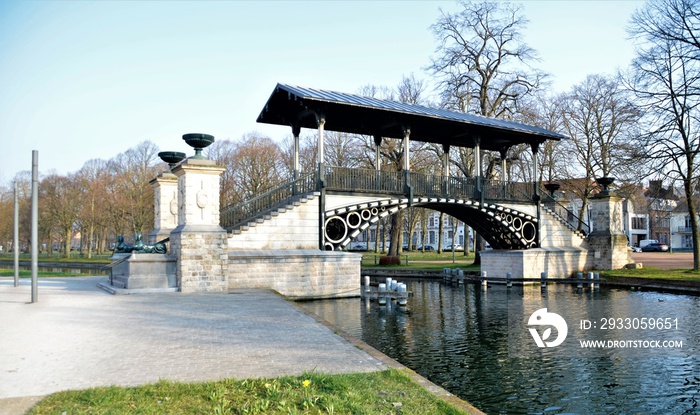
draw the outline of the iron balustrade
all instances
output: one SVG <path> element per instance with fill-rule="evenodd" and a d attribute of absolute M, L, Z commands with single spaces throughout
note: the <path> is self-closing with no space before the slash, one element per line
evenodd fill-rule
<path fill-rule="evenodd" d="M 220 211 L 220 225 L 229 232 L 236 228 L 284 206 L 294 199 L 317 190 L 318 177 L 315 171 L 314 173 L 303 175 L 299 178 L 286 183 L 245 201 L 227 206 Z"/>
<path fill-rule="evenodd" d="M 404 190 L 405 181 L 403 172 L 389 171 L 380 171 L 369 169 L 361 169 L 326 166 L 324 171 L 325 185 L 327 190 L 377 193 L 396 194 L 402 194 Z"/>
<path fill-rule="evenodd" d="M 530 182 L 505 182 L 498 180 L 490 180 L 484 179 L 482 183 L 483 183 L 484 200 L 495 201 L 528 202 L 533 202 L 533 184 Z"/>
<path fill-rule="evenodd" d="M 566 207 L 551 196 L 547 195 L 543 200 L 543 204 L 573 228 L 581 232 L 587 236 L 590 232 L 590 226 L 585 221 L 581 219 L 568 208 Z M 546 192 L 540 194 L 546 194 Z"/>
<path fill-rule="evenodd" d="M 245 201 L 227 206 L 220 211 L 220 226 L 230 231 L 288 204 L 304 195 L 319 190 L 318 172 L 313 172 L 302 176 Z M 344 192 L 362 192 L 380 194 L 405 195 L 406 176 L 404 171 L 379 171 L 371 169 L 363 169 L 323 166 L 325 190 Z M 476 178 L 435 175 L 410 172 L 408 178 L 414 197 L 431 197 L 465 199 L 480 199 Z M 533 184 L 529 182 L 506 182 L 482 179 L 483 200 L 492 201 L 533 203 Z M 587 235 L 590 231 L 588 225 L 567 208 L 550 197 L 546 197 L 544 202 L 550 209 L 573 227 Z M 539 194 L 547 195 L 544 190 Z"/>

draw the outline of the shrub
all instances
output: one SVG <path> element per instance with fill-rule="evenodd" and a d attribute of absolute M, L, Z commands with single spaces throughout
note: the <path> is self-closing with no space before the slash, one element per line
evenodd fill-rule
<path fill-rule="evenodd" d="M 382 266 L 400 265 L 401 262 L 399 257 L 397 256 L 383 256 L 379 258 L 379 265 Z"/>

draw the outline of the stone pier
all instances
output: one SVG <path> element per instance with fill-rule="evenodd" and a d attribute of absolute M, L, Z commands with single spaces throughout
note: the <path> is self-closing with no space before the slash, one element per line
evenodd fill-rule
<path fill-rule="evenodd" d="M 219 224 L 219 189 L 220 175 L 226 170 L 210 160 L 190 157 L 172 170 L 178 181 L 178 226 L 170 233 L 170 254 L 177 258 L 177 282 L 181 292 L 228 291 L 228 274 L 227 233 Z"/>

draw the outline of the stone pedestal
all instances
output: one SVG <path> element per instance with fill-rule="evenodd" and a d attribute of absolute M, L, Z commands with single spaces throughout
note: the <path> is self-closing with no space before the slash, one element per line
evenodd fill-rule
<path fill-rule="evenodd" d="M 117 289 L 123 289 L 132 292 L 147 292 L 168 291 L 177 287 L 176 280 L 176 259 L 170 256 L 161 254 L 145 253 L 117 253 L 112 256 L 113 265 L 111 269 L 110 280 L 111 286 Z"/>
<path fill-rule="evenodd" d="M 177 258 L 177 284 L 182 292 L 228 291 L 227 254 L 227 233 L 219 224 L 219 185 L 220 175 L 226 170 L 209 160 L 189 158 L 172 170 L 178 179 L 178 226 L 170 233 L 170 254 Z"/>
<path fill-rule="evenodd" d="M 633 261 L 630 254 L 627 238 L 623 231 L 623 220 L 622 199 L 612 193 L 598 195 L 590 200 L 590 209 L 593 220 L 594 228 L 587 238 L 589 249 L 592 253 L 591 268 L 596 270 L 621 269 Z"/>
<path fill-rule="evenodd" d="M 171 232 L 178 224 L 178 184 L 177 176 L 169 172 L 164 172 L 150 182 L 154 189 L 154 206 L 154 230 L 148 235 L 147 244 L 154 244 L 157 242 L 169 237 Z"/>

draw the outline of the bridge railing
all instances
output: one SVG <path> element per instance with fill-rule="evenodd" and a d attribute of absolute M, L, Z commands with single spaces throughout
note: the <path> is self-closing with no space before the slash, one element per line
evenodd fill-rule
<path fill-rule="evenodd" d="M 278 187 L 269 190 L 259 195 L 245 201 L 227 206 L 220 211 L 220 225 L 225 229 L 229 231 L 252 220 L 283 206 L 297 195 L 310 193 L 317 189 L 317 173 L 312 173 L 303 175 L 297 179 L 288 182 Z"/>
<path fill-rule="evenodd" d="M 405 181 L 403 172 L 389 171 L 380 171 L 369 169 L 361 169 L 340 167 L 326 166 L 324 176 L 326 189 L 336 191 L 349 191 L 379 193 L 400 194 L 404 192 L 404 187 Z"/>
<path fill-rule="evenodd" d="M 499 180 L 491 180 L 483 179 L 483 185 L 484 199 L 491 201 L 531 202 L 533 201 L 533 182 L 503 182 Z"/>
<path fill-rule="evenodd" d="M 433 175 L 410 172 L 410 181 L 415 196 L 438 197 L 467 198 L 472 198 L 476 197 L 476 182 L 474 178 L 457 177 L 437 175 Z"/>

